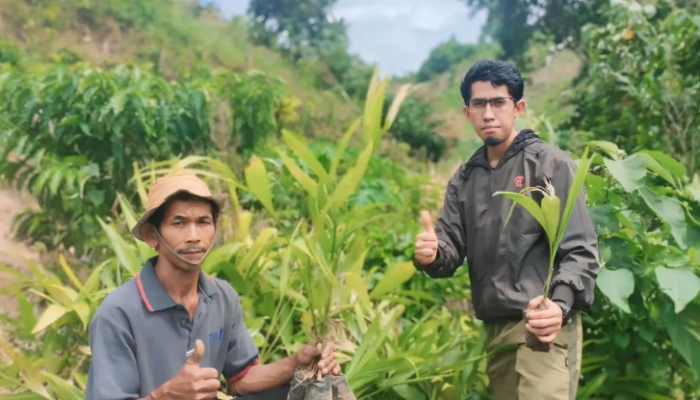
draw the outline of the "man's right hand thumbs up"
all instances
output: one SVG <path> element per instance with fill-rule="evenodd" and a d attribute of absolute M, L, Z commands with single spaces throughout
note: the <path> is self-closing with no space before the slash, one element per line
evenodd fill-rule
<path fill-rule="evenodd" d="M 194 351 L 177 374 L 173 378 L 152 394 L 155 399 L 160 398 L 178 400 L 201 400 L 216 399 L 216 392 L 220 388 L 219 375 L 217 370 L 213 368 L 202 368 L 200 367 L 205 351 L 204 343 L 200 340 L 196 340 Z"/>
<path fill-rule="evenodd" d="M 415 246 L 415 257 L 418 262 L 424 265 L 431 264 L 436 259 L 438 246 L 438 240 L 433 227 L 430 215 L 427 211 L 422 211 L 421 215 L 424 231 L 417 235 Z"/>

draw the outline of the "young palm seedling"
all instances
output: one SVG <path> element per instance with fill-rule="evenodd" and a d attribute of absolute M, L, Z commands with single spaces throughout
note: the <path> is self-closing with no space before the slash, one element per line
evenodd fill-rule
<path fill-rule="evenodd" d="M 543 291 L 543 301 L 538 305 L 538 310 L 546 309 L 546 299 L 549 294 L 555 259 L 559 245 L 567 228 L 568 222 L 583 185 L 592 160 L 588 155 L 588 148 L 586 148 L 580 162 L 574 179 L 569 191 L 565 207 L 562 214 L 560 198 L 556 195 L 554 186 L 549 176 L 545 176 L 544 186 L 526 187 L 518 193 L 497 191 L 494 195 L 502 195 L 514 201 L 505 222 L 507 224 L 516 205 L 520 205 L 534 217 L 542 227 L 548 237 L 550 252 L 548 272 Z M 549 344 L 542 343 L 531 333 L 527 330 L 526 337 L 526 346 L 535 351 L 549 352 L 550 348 Z M 525 194 L 534 191 L 540 192 L 543 196 L 539 205 L 530 197 Z"/>

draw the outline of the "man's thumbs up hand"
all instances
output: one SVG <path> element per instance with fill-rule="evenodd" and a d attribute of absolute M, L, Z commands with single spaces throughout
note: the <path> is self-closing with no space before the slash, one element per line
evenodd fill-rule
<path fill-rule="evenodd" d="M 193 354 L 187 359 L 186 363 L 190 365 L 195 365 L 199 367 L 205 352 L 205 348 L 203 342 L 199 339 L 195 341 L 195 346 Z"/>
<path fill-rule="evenodd" d="M 424 227 L 424 231 L 427 232 L 434 232 L 434 231 L 432 223 L 432 219 L 429 213 L 429 212 L 425 210 L 421 212 L 422 222 Z"/>
<path fill-rule="evenodd" d="M 418 262 L 424 265 L 431 264 L 436 259 L 438 246 L 438 240 L 433 227 L 432 220 L 428 211 L 422 211 L 421 215 L 424 231 L 417 235 L 415 246 L 415 257 Z"/>
<path fill-rule="evenodd" d="M 200 368 L 205 352 L 205 346 L 201 340 L 196 340 L 194 351 L 177 374 L 169 381 L 156 391 L 157 395 L 152 397 L 158 398 L 162 396 L 164 398 L 178 400 L 202 400 L 215 399 L 217 395 L 216 392 L 220 388 L 219 375 L 218 371 L 213 368 Z"/>

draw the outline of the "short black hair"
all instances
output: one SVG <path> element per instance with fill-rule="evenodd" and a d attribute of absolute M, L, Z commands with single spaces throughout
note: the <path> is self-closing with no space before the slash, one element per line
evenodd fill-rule
<path fill-rule="evenodd" d="M 216 224 L 220 211 L 218 204 L 214 202 L 191 194 L 186 192 L 180 192 L 170 198 L 164 203 L 151 215 L 147 221 L 154 226 L 156 230 L 159 230 L 162 223 L 165 217 L 165 212 L 170 203 L 176 201 L 182 201 L 203 200 L 208 201 L 211 205 L 212 219 L 214 224 Z"/>
<path fill-rule="evenodd" d="M 482 81 L 489 81 L 495 86 L 506 85 L 510 94 L 516 102 L 522 99 L 524 92 L 524 82 L 520 73 L 516 66 L 509 62 L 494 60 L 483 60 L 476 63 L 466 74 L 460 88 L 461 94 L 465 104 L 468 104 L 471 98 L 471 90 L 473 82 Z"/>

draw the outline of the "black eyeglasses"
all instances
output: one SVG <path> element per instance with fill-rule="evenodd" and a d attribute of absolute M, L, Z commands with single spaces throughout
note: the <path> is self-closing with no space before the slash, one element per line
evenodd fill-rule
<path fill-rule="evenodd" d="M 467 107 L 470 111 L 481 111 L 485 110 L 487 104 L 491 104 L 491 107 L 496 110 L 502 109 L 508 102 L 508 99 L 515 101 L 515 99 L 511 97 L 497 97 L 489 99 L 478 99 L 480 98 L 470 100 Z"/>

